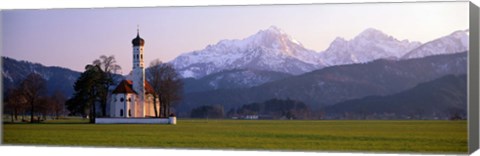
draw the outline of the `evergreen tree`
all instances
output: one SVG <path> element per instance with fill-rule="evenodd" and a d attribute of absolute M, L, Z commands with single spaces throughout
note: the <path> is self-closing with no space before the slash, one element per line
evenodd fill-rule
<path fill-rule="evenodd" d="M 103 77 L 104 78 L 101 84 L 102 88 L 99 88 L 99 92 L 100 94 L 99 99 L 102 116 L 106 116 L 106 109 L 107 104 L 108 94 L 110 86 L 114 85 L 115 79 L 119 78 L 115 75 L 120 69 L 121 71 L 121 68 L 118 64 L 117 66 L 115 58 L 113 55 L 109 56 L 102 55 L 100 58 L 93 61 L 93 65 L 96 66 L 102 71 Z"/>
<path fill-rule="evenodd" d="M 91 123 L 95 123 L 96 113 L 96 103 L 102 103 L 104 97 L 108 94 L 108 90 L 105 90 L 104 85 L 106 83 L 110 80 L 107 78 L 105 73 L 100 68 L 98 65 L 87 65 L 85 68 L 86 71 L 82 73 L 75 83 L 74 86 L 74 90 L 75 92 L 73 97 L 67 101 L 67 107 L 71 113 L 80 113 L 83 115 L 88 114 Z"/>

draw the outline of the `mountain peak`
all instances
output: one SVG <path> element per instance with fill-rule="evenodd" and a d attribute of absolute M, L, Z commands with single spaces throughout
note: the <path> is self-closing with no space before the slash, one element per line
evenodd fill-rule
<path fill-rule="evenodd" d="M 175 68 L 179 69 L 179 73 L 184 77 L 189 77 L 200 78 L 204 76 L 224 70 L 237 69 L 250 69 L 272 71 L 293 74 L 299 74 L 311 71 L 325 66 L 313 50 L 305 49 L 302 44 L 291 37 L 276 26 L 271 26 L 267 29 L 262 29 L 255 34 L 243 39 L 229 40 L 223 40 L 214 45 L 208 45 L 205 49 L 189 53 L 183 54 L 171 61 Z"/>
<path fill-rule="evenodd" d="M 466 30 L 459 30 L 454 32 L 449 35 L 452 36 L 456 38 L 463 38 L 467 37 L 467 39 L 469 35 L 469 31 L 468 29 Z"/>
<path fill-rule="evenodd" d="M 279 38 L 284 37 L 288 37 L 288 34 L 287 34 L 281 29 L 273 25 L 269 27 L 269 28 L 258 31 L 259 32 L 255 35 L 253 36 L 259 36 L 270 37 Z"/>
<path fill-rule="evenodd" d="M 371 28 L 368 28 L 361 32 L 363 33 L 360 34 L 365 33 L 371 33 L 369 34 L 374 33 L 379 33 L 383 34 L 383 32 L 377 29 L 373 28 L 369 27 Z"/>
<path fill-rule="evenodd" d="M 269 32 L 279 34 L 286 34 L 282 31 L 284 30 L 282 30 L 276 26 L 275 25 L 271 25 L 270 27 L 262 31 Z"/>
<path fill-rule="evenodd" d="M 377 29 L 373 28 L 368 28 L 366 29 L 360 33 L 357 37 L 373 39 L 383 39 L 391 37 L 387 35 L 381 31 Z"/>
<path fill-rule="evenodd" d="M 295 44 L 301 47 L 303 47 L 303 45 L 299 42 L 286 33 L 281 29 L 276 26 L 273 25 L 269 27 L 269 28 L 258 31 L 256 34 L 251 36 L 246 39 L 248 41 L 252 41 L 258 45 L 262 45 L 270 47 L 279 47 L 277 46 L 283 47 L 290 46 L 292 46 L 288 44 Z"/>
<path fill-rule="evenodd" d="M 362 63 L 367 62 L 378 59 L 387 58 L 397 58 L 402 56 L 407 53 L 411 50 L 421 45 L 417 42 L 411 42 L 407 40 L 400 41 L 391 36 L 388 35 L 379 30 L 372 28 L 367 28 L 351 40 L 346 40 L 342 38 L 338 37 L 333 41 L 327 49 L 321 55 L 321 59 L 326 60 L 328 65 L 338 65 L 343 64 Z"/>
<path fill-rule="evenodd" d="M 343 38 L 341 37 L 336 37 L 332 43 L 339 42 L 345 42 L 348 41 Z"/>
<path fill-rule="evenodd" d="M 458 30 L 450 34 L 434 40 L 430 41 L 415 49 L 404 55 L 402 58 L 405 59 L 419 58 L 432 55 L 446 54 L 457 53 L 467 51 L 469 50 L 469 31 L 468 29 L 466 30 Z"/>

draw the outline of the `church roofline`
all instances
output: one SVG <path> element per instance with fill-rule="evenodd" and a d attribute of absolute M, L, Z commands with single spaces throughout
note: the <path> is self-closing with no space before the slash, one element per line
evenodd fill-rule
<path fill-rule="evenodd" d="M 137 94 L 133 89 L 132 84 L 134 83 L 130 80 L 122 80 L 119 84 L 114 90 L 112 93 L 115 94 L 123 93 L 124 94 Z M 148 81 L 145 81 L 145 88 L 146 94 L 153 94 L 155 93 L 153 88 Z"/>

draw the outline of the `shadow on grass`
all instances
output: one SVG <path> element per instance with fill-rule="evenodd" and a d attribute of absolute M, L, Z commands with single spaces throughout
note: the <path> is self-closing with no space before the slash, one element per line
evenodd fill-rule
<path fill-rule="evenodd" d="M 86 122 L 42 122 L 38 123 L 22 122 L 3 122 L 4 126 L 6 124 L 20 124 L 18 125 L 23 124 L 33 124 L 31 125 L 36 124 L 91 124 L 88 121 Z"/>
<path fill-rule="evenodd" d="M 65 118 L 63 119 L 51 120 L 37 121 L 33 122 L 33 123 L 27 120 L 21 120 L 13 121 L 13 122 L 10 120 L 5 120 L 4 119 L 3 124 L 89 124 L 89 120 L 87 119 L 81 119 L 75 118 L 73 119 Z"/>

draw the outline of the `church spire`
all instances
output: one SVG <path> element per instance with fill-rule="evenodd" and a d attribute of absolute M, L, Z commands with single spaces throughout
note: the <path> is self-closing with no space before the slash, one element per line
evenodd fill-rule
<path fill-rule="evenodd" d="M 137 34 L 136 39 L 135 37 L 132 41 L 133 46 L 144 46 L 145 41 L 139 36 L 139 25 L 137 25 Z"/>
<path fill-rule="evenodd" d="M 136 98 L 136 106 L 131 109 L 133 118 L 134 117 L 145 117 L 145 78 L 144 57 L 144 47 L 145 41 L 139 35 L 139 25 L 137 25 L 137 37 L 132 40 L 133 48 L 132 46 L 133 53 L 132 57 L 133 59 L 132 82 L 132 88 L 138 96 Z"/>
<path fill-rule="evenodd" d="M 139 37 L 139 25 L 137 23 L 137 37 Z"/>

